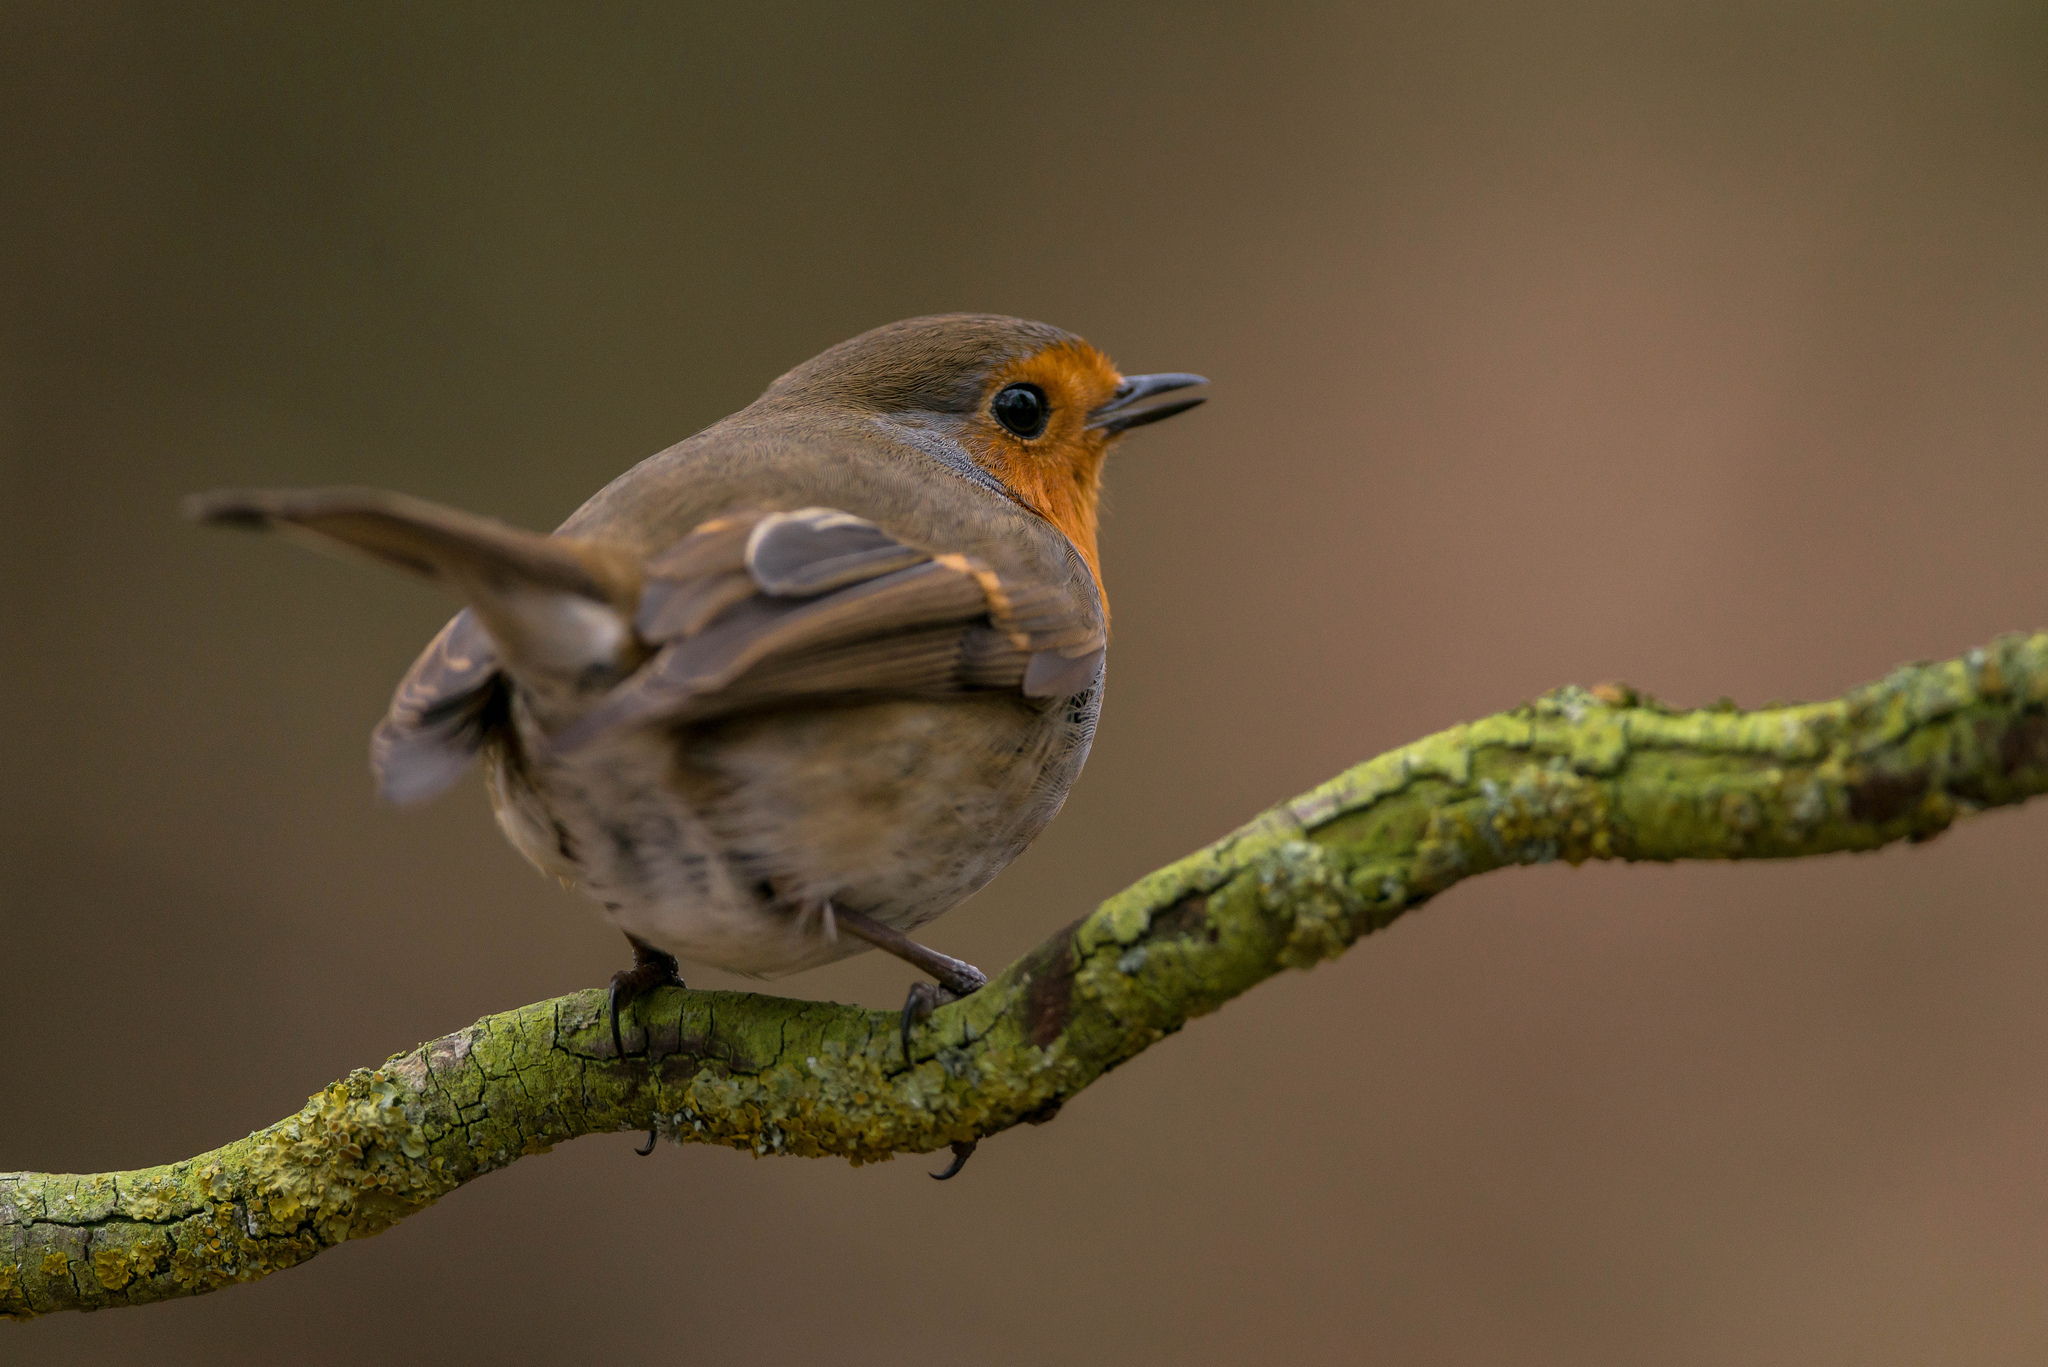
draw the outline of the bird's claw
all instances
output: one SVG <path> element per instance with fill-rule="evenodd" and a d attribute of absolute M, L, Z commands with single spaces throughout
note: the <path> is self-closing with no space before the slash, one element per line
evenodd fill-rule
<path fill-rule="evenodd" d="M 909 990 L 900 1018 L 901 1042 L 906 1066 L 913 1064 L 911 1052 L 911 1034 L 913 1027 L 926 1021 L 938 1006 L 958 1000 L 957 995 L 948 989 L 929 982 L 920 981 L 913 984 Z"/>
<path fill-rule="evenodd" d="M 954 1177 L 962 1170 L 976 1149 L 978 1140 L 954 1141 L 951 1146 L 953 1157 L 951 1162 L 944 1172 L 928 1173 L 934 1180 L 945 1181 Z"/>
<path fill-rule="evenodd" d="M 610 981 L 608 996 L 609 1025 L 617 1059 L 626 1057 L 620 1025 L 620 1010 L 640 995 L 662 986 L 685 987 L 677 961 L 671 956 L 659 951 L 644 951 L 636 944 L 636 961 L 633 968 L 615 973 Z"/>
<path fill-rule="evenodd" d="M 633 968 L 613 974 L 608 991 L 608 1013 L 616 1058 L 623 1059 L 625 1055 L 620 1025 L 620 1008 L 646 992 L 661 986 L 685 987 L 676 958 L 630 935 L 635 961 Z M 658 1139 L 658 1129 L 650 1127 L 645 1145 L 635 1148 L 634 1152 L 643 1158 L 652 1154 Z"/>

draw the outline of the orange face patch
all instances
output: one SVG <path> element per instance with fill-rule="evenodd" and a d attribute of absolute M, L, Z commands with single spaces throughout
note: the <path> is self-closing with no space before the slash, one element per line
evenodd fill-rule
<path fill-rule="evenodd" d="M 1029 507 L 1057 527 L 1078 550 L 1102 589 L 1097 537 L 1101 470 L 1110 436 L 1085 428 L 1087 414 L 1110 399 L 1122 377 L 1106 357 L 1084 342 L 1054 344 L 997 370 L 988 383 L 980 413 L 964 437 L 971 456 Z M 1051 406 L 1043 431 L 1027 439 L 1007 429 L 988 412 L 988 401 L 1008 387 L 1020 384 L 1037 385 Z"/>

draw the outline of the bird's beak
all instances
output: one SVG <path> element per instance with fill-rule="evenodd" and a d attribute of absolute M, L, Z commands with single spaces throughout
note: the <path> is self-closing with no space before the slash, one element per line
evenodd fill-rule
<path fill-rule="evenodd" d="M 1186 395 L 1180 392 L 1209 384 L 1205 377 L 1182 372 L 1124 377 L 1109 400 L 1088 414 L 1086 427 L 1113 435 L 1181 413 L 1204 402 L 1206 393 Z"/>

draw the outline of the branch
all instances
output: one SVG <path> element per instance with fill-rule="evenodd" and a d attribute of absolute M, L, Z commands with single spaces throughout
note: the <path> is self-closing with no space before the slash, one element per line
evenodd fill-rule
<path fill-rule="evenodd" d="M 204 1155 L 168 1166 L 97 1175 L 0 1174 L 0 1313 L 15 1318 L 194 1295 L 292 1266 L 341 1241 L 375 1234 L 466 1182 L 581 1134 L 655 1128 L 670 1139 L 864 1163 L 990 1136 L 1022 1121 L 1041 1123 L 1102 1074 L 1283 968 L 1309 968 L 1465 878 L 1507 865 L 1595 859 L 1653 860 L 1799 857 L 1934 837 L 1959 817 L 2048 791 L 2048 633 L 2002 639 L 1957 661 L 1911 666 L 1834 701 L 1739 712 L 1731 706 L 1678 713 L 1622 687 L 1563 688 L 1517 710 L 1458 726 L 1362 764 L 1115 896 L 920 1029 L 907 1067 L 891 1013 L 748 994 L 665 990 L 636 1004 L 626 1058 L 614 1056 L 600 991 L 585 991 L 493 1016 L 326 1087 L 292 1117 Z"/>

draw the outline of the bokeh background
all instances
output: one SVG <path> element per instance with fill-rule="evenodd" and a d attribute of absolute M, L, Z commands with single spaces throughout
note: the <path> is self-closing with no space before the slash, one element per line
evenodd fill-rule
<path fill-rule="evenodd" d="M 1568 681 L 1624 679 L 1677 703 L 1820 696 L 2048 618 L 2048 12 L 2033 4 L 1191 7 L 157 6 L 78 2 L 0 10 L 0 406 L 5 783 L 0 783 L 0 1168 L 96 1171 L 182 1158 L 288 1114 L 327 1080 L 493 1011 L 605 981 L 623 942 L 503 846 L 475 781 L 423 811 L 380 809 L 365 774 L 364 741 L 397 676 L 450 607 L 413 582 L 178 521 L 180 494 L 226 483 L 390 485 L 544 529 L 623 467 L 745 403 L 782 369 L 871 324 L 933 310 L 1013 311 L 1080 330 L 1133 370 L 1198 369 L 1216 381 L 1207 409 L 1133 438 L 1113 464 L 1104 553 L 1118 619 L 1106 713 L 1092 764 L 1048 837 L 935 933 L 942 948 L 995 967 L 1136 877 L 1360 758 Z M 6 1328 L 7 1362 L 751 1362 L 2039 1363 L 2048 1352 L 2047 808 L 1973 820 L 1930 846 L 1788 865 L 1520 869 L 1464 886 L 1328 967 L 1275 980 L 1134 1062 L 1043 1127 L 1002 1135 L 943 1188 L 920 1159 L 864 1169 L 591 1137 L 479 1183 L 392 1231 L 260 1284 L 193 1301 Z M 872 955 L 779 989 L 890 1007 L 906 973 Z"/>

